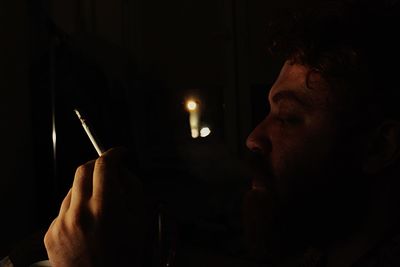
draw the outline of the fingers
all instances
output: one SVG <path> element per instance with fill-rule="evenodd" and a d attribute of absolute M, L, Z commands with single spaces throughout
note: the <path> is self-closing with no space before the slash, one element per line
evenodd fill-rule
<path fill-rule="evenodd" d="M 60 214 L 64 214 L 69 210 L 78 212 L 86 207 L 94 209 L 94 212 L 101 211 L 104 207 L 104 199 L 110 191 L 115 190 L 115 183 L 119 184 L 118 177 L 119 175 L 121 162 L 123 162 L 127 153 L 127 150 L 123 148 L 114 148 L 109 150 L 96 160 L 92 160 L 77 168 L 72 187 L 62 202 L 60 210 Z"/>
<path fill-rule="evenodd" d="M 71 191 L 71 208 L 77 209 L 84 205 L 88 202 L 92 195 L 92 179 L 95 162 L 94 160 L 86 163 L 77 168 L 74 179 L 73 184 Z"/>
<path fill-rule="evenodd" d="M 140 181 L 130 174 L 123 164 L 125 157 L 126 150 L 119 148 L 109 150 L 96 160 L 87 163 L 77 168 L 72 187 L 62 202 L 59 215 L 53 222 L 46 233 L 44 243 L 52 266 L 112 266 L 104 263 L 110 259 L 115 260 L 114 255 L 123 255 L 131 261 L 131 257 L 135 258 L 137 253 L 131 254 L 139 249 L 144 239 L 145 215 Z M 124 263 L 117 266 L 129 266 Z M 123 244 L 116 247 L 115 244 Z M 121 247 L 124 248 L 121 254 Z"/>
<path fill-rule="evenodd" d="M 103 153 L 96 161 L 94 166 L 93 177 L 93 182 L 92 199 L 97 209 L 101 210 L 103 207 L 104 199 L 107 195 L 107 192 L 111 190 L 109 187 L 112 187 L 117 181 L 119 174 L 120 168 L 118 168 L 121 164 L 125 158 L 126 153 L 126 149 L 122 148 L 113 148 Z"/>

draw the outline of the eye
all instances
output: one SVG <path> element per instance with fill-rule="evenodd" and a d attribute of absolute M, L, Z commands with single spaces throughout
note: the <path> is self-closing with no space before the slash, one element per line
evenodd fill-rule
<path fill-rule="evenodd" d="M 290 125 L 294 126 L 300 124 L 302 121 L 300 117 L 299 116 L 291 115 L 278 115 L 280 116 L 276 116 L 276 120 L 280 123 L 284 125 Z"/>

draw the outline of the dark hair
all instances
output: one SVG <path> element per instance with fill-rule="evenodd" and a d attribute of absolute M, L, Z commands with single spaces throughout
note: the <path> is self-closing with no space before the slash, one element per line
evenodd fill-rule
<path fill-rule="evenodd" d="M 381 0 L 369 1 L 328 1 L 320 2 L 312 7 L 292 10 L 286 10 L 285 15 L 279 14 L 278 18 L 272 20 L 268 28 L 269 51 L 273 54 L 307 66 L 312 70 L 319 72 L 331 88 L 344 95 L 348 106 L 352 108 L 352 112 L 362 111 L 364 114 L 354 114 L 368 118 L 372 117 L 400 119 L 399 90 L 398 80 L 400 76 L 398 71 L 400 44 L 397 40 L 399 31 L 397 27 L 400 17 L 399 6 L 395 1 L 387 2 Z"/>

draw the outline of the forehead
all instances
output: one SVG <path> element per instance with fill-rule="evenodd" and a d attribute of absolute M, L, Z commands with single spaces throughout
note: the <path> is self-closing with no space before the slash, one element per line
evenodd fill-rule
<path fill-rule="evenodd" d="M 330 90 L 327 90 L 328 86 L 319 73 L 310 70 L 310 68 L 300 64 L 296 64 L 286 61 L 281 70 L 279 75 L 271 89 L 269 95 L 269 99 L 271 100 L 273 96 L 277 94 L 282 91 L 290 91 L 297 94 L 302 97 L 307 98 L 309 102 L 317 104 L 317 103 L 327 105 L 326 101 L 330 98 Z"/>

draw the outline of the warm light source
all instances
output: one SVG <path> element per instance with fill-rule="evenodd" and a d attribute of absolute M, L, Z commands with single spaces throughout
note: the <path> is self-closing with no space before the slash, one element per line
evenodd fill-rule
<path fill-rule="evenodd" d="M 197 103 L 195 101 L 191 100 L 187 101 L 187 102 L 186 106 L 189 111 L 193 111 L 197 109 Z"/>
<path fill-rule="evenodd" d="M 193 98 L 190 98 L 186 100 L 185 105 L 186 103 L 186 108 L 189 114 L 189 121 L 191 132 L 191 137 L 194 138 L 198 138 L 200 135 L 199 125 L 200 123 L 200 109 L 198 100 Z"/>
<path fill-rule="evenodd" d="M 210 136 L 211 130 L 207 127 L 203 127 L 200 131 L 200 136 L 203 137 L 203 138 L 208 136 L 209 134 Z"/>
<path fill-rule="evenodd" d="M 194 128 L 191 129 L 191 135 L 193 139 L 194 137 L 194 139 L 199 137 L 199 133 L 198 129 Z"/>

